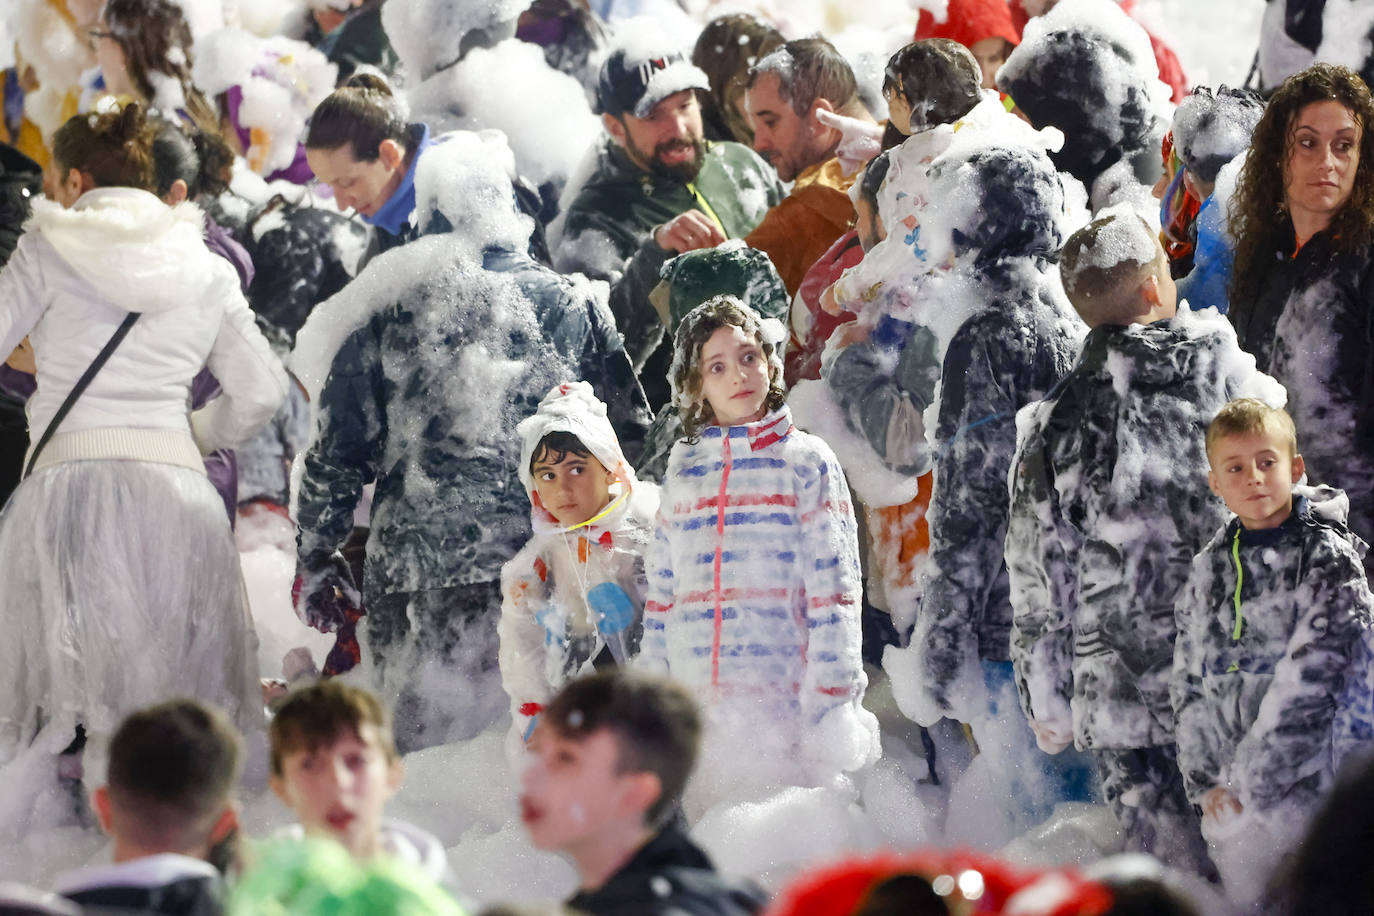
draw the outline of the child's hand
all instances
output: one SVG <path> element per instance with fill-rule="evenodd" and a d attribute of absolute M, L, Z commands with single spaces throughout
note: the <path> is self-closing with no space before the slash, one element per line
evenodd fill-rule
<path fill-rule="evenodd" d="M 307 625 L 326 633 L 335 631 L 348 620 L 350 610 L 357 616 L 362 599 L 354 584 L 348 564 L 338 550 L 330 553 L 313 554 L 300 564 L 292 591 L 293 605 L 299 618 Z"/>
<path fill-rule="evenodd" d="M 1071 723 L 1060 720 L 1041 720 L 1031 719 L 1029 723 L 1032 730 L 1035 735 L 1037 744 L 1041 750 L 1050 755 L 1056 755 L 1064 750 L 1073 743 L 1073 732 Z"/>
<path fill-rule="evenodd" d="M 1217 787 L 1208 791 L 1203 797 L 1201 804 L 1204 816 L 1219 821 L 1241 814 L 1243 807 L 1238 797 L 1226 787 Z"/>
<path fill-rule="evenodd" d="M 845 116 L 823 109 L 817 109 L 816 114 L 818 120 L 824 125 L 841 131 L 843 137 L 835 150 L 845 176 L 853 174 L 875 157 L 882 149 L 883 126 L 870 121 L 865 121 Z"/>
<path fill-rule="evenodd" d="M 34 350 L 26 336 L 6 359 L 5 364 L 11 369 L 31 375 L 36 373 L 36 366 Z"/>
<path fill-rule="evenodd" d="M 865 343 L 869 338 L 872 328 L 860 321 L 856 320 L 847 322 L 839 326 L 832 334 L 835 348 L 840 349 L 858 344 Z"/>

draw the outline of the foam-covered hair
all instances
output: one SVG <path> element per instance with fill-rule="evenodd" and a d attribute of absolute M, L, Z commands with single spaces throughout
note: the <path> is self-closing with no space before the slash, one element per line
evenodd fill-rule
<path fill-rule="evenodd" d="M 1233 89 L 1223 85 L 1214 91 L 1206 87 L 1198 87 L 1178 105 L 1173 121 L 1174 146 L 1187 169 L 1204 182 L 1213 183 L 1223 166 L 1249 147 L 1252 134 L 1264 111 L 1264 102 L 1257 94 L 1243 89 Z"/>

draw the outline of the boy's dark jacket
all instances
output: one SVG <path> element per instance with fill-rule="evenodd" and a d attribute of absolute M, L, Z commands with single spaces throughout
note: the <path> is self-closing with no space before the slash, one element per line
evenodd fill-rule
<path fill-rule="evenodd" d="M 1247 808 L 1271 809 L 1282 801 L 1311 810 L 1330 788 L 1339 762 L 1333 746 L 1333 721 L 1338 713 L 1338 698 L 1353 679 L 1369 689 L 1369 674 L 1351 666 L 1374 613 L 1374 606 L 1360 561 L 1366 546 L 1346 528 L 1347 503 L 1343 493 L 1328 487 L 1297 487 L 1294 512 L 1275 529 L 1248 531 L 1234 517 L 1195 558 L 1190 577 L 1176 604 L 1177 638 L 1171 687 L 1180 766 L 1190 798 L 1196 805 L 1210 788 L 1228 786 Z"/>
<path fill-rule="evenodd" d="M 1077 367 L 1049 397 L 1018 416 L 1018 453 L 1012 469 L 1012 508 L 1005 545 L 1014 607 L 1012 654 L 1023 707 L 1029 718 L 1071 725 L 1079 748 L 1128 749 L 1167 745 L 1173 740 L 1168 678 L 1173 660 L 1174 602 L 1188 575 L 1193 557 L 1225 521 L 1225 506 L 1208 489 L 1205 428 L 1220 407 L 1235 397 L 1254 396 L 1281 402 L 1281 389 L 1255 370 L 1253 360 L 1239 351 L 1230 325 L 1213 310 L 1194 313 L 1181 306 L 1177 318 L 1144 326 L 1100 326 L 1090 331 Z"/>
<path fill-rule="evenodd" d="M 728 880 L 717 873 L 709 857 L 676 826 L 670 825 L 652 839 L 597 890 L 579 892 L 566 903 L 571 910 L 593 916 L 743 916 L 761 911 L 767 902 L 766 894 L 752 884 Z"/>
<path fill-rule="evenodd" d="M 84 912 L 98 916 L 218 916 L 223 910 L 224 886 L 220 875 L 205 863 L 175 854 L 161 854 L 110 866 L 96 866 L 64 876 L 59 882 L 61 895 L 81 906 Z"/>
<path fill-rule="evenodd" d="M 535 411 L 541 397 L 557 382 L 586 379 L 604 402 L 626 456 L 638 456 L 648 421 L 647 407 L 609 313 L 584 284 L 575 284 L 517 252 L 488 247 L 480 270 L 455 265 L 406 300 L 382 309 L 349 336 L 335 356 L 317 406 L 318 436 L 306 455 L 298 500 L 300 561 L 338 549 L 352 529 L 354 511 L 365 483 L 376 481 L 363 589 L 365 602 L 383 595 L 498 580 L 501 568 L 530 537 L 528 503 L 517 470 L 520 447 L 514 424 Z"/>

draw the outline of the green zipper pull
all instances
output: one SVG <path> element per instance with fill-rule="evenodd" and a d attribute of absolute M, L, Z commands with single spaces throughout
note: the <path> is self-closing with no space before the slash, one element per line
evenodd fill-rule
<path fill-rule="evenodd" d="M 1244 623 L 1242 608 L 1243 569 L 1241 563 L 1239 551 L 1240 544 L 1239 539 L 1240 530 L 1238 526 L 1233 542 L 1232 555 L 1237 577 L 1233 598 L 1234 612 L 1234 624 L 1232 636 L 1234 641 L 1239 641 L 1242 634 Z"/>

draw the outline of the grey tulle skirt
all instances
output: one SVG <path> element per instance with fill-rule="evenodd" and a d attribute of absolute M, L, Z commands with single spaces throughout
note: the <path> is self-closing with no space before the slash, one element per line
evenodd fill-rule
<path fill-rule="evenodd" d="M 237 553 L 220 498 L 204 475 L 176 466 L 137 461 L 91 460 L 53 464 L 21 482 L 0 514 L 0 765 L 36 741 L 60 752 L 80 723 L 94 739 L 108 738 L 126 713 L 173 697 L 191 697 L 219 706 L 242 728 L 261 727 L 262 705 L 256 667 L 256 640 L 242 584 Z"/>

